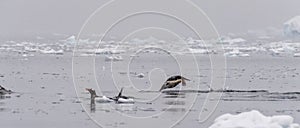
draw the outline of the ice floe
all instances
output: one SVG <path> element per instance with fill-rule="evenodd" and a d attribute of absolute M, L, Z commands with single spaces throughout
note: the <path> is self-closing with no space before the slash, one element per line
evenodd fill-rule
<path fill-rule="evenodd" d="M 45 50 L 40 50 L 41 53 L 48 54 L 56 54 L 59 55 L 57 54 L 61 55 L 65 52 L 62 50 L 61 50 L 47 49 Z"/>
<path fill-rule="evenodd" d="M 123 60 L 122 56 L 118 56 L 112 55 L 114 56 L 105 56 L 105 61 L 122 61 Z"/>
<path fill-rule="evenodd" d="M 295 52 L 294 57 L 300 57 L 300 53 L 296 53 Z"/>
<path fill-rule="evenodd" d="M 230 57 L 249 57 L 250 55 L 246 53 L 240 52 L 240 50 L 238 49 L 232 49 L 234 50 L 224 53 L 225 56 Z"/>
<path fill-rule="evenodd" d="M 175 41 L 166 41 L 153 38 L 155 37 L 150 37 L 145 39 L 141 39 L 137 38 L 130 40 L 122 42 L 117 40 L 109 40 L 98 42 L 94 40 L 88 39 L 78 39 L 77 41 L 75 36 L 69 36 L 68 38 L 61 40 L 50 42 L 44 40 L 40 42 L 28 41 L 7 41 L 1 44 L 0 45 L 0 51 L 9 52 L 14 52 L 21 55 L 26 54 L 45 54 L 58 55 L 75 52 L 75 56 L 84 56 L 105 55 L 110 56 L 118 54 L 123 56 L 124 53 L 128 53 L 130 54 L 138 52 L 149 53 L 156 53 L 160 54 L 163 52 L 169 54 L 176 54 L 180 55 L 189 54 L 223 54 L 229 57 L 245 57 L 250 56 L 256 54 L 265 54 L 273 56 L 291 56 L 298 57 L 300 52 L 300 42 L 289 40 L 269 41 L 263 42 L 257 41 L 248 41 L 242 38 L 236 37 L 235 38 L 229 37 L 222 37 L 218 39 L 207 40 L 195 39 L 191 38 Z M 223 51 L 214 49 L 215 45 L 222 45 Z M 121 58 L 114 58 L 108 57 L 108 60 L 117 60 Z"/>
<path fill-rule="evenodd" d="M 245 39 L 241 38 L 233 38 L 233 39 L 229 37 L 220 37 L 218 42 L 216 43 L 225 44 L 231 44 L 240 43 L 244 43 L 247 41 Z"/>
<path fill-rule="evenodd" d="M 221 115 L 221 116 L 215 119 L 214 124 L 209 127 L 210 128 L 300 128 L 300 125 L 293 122 L 294 121 L 293 117 L 286 115 L 266 116 L 259 112 L 259 111 L 254 110 L 249 112 L 244 112 L 236 115 L 228 114 Z"/>
<path fill-rule="evenodd" d="M 264 46 L 271 52 L 272 55 L 277 55 L 288 54 L 292 55 L 297 52 L 299 52 L 300 48 L 300 43 L 290 42 L 292 43 L 280 41 L 278 42 L 273 42 L 268 44 L 268 46 Z"/>
<path fill-rule="evenodd" d="M 207 54 L 211 53 L 206 49 L 197 49 L 189 48 L 189 51 L 192 53 Z"/>

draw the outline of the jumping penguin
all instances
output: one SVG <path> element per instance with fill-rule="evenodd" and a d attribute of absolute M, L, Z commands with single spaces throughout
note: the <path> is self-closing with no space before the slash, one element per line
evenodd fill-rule
<path fill-rule="evenodd" d="M 174 76 L 172 76 L 167 79 L 162 86 L 159 91 L 161 91 L 168 88 L 172 88 L 176 87 L 179 83 L 182 83 L 183 86 L 186 86 L 186 81 L 190 81 L 190 80 L 182 76 L 178 75 Z"/>

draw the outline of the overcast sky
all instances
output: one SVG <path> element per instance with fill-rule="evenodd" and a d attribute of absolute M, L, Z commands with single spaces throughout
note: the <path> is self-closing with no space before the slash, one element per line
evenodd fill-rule
<path fill-rule="evenodd" d="M 85 20 L 94 10 L 109 1 L 107 0 L 0 0 L 0 37 L 9 38 L 37 35 L 44 35 L 56 33 L 71 34 L 77 34 Z M 220 34 L 235 33 L 242 33 L 253 30 L 257 30 L 269 28 L 271 27 L 281 29 L 283 23 L 289 19 L 297 15 L 300 15 L 300 0 L 191 0 L 194 2 L 205 11 L 214 23 Z"/>

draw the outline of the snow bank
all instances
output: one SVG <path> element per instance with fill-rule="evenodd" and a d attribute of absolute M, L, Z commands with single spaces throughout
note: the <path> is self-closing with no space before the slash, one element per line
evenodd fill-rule
<path fill-rule="evenodd" d="M 284 34 L 287 36 L 300 36 L 300 16 L 297 16 L 284 23 Z"/>
<path fill-rule="evenodd" d="M 214 124 L 209 127 L 210 128 L 300 128 L 300 125 L 292 122 L 294 121 L 293 117 L 287 115 L 271 116 L 265 116 L 258 111 L 254 110 L 253 111 L 247 112 L 242 113 L 237 115 L 227 114 L 225 114 L 221 116 L 216 119 L 215 120 Z"/>

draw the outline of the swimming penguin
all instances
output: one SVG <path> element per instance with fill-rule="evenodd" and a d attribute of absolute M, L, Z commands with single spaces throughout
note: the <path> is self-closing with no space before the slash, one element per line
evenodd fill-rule
<path fill-rule="evenodd" d="M 123 96 L 122 93 L 123 92 L 123 88 L 122 87 L 119 93 L 117 97 L 116 95 L 113 99 L 118 103 L 134 103 L 134 102 L 133 98 L 127 96 Z"/>
<path fill-rule="evenodd" d="M 13 93 L 11 90 L 6 89 L 0 85 L 0 95 L 10 94 Z"/>
<path fill-rule="evenodd" d="M 163 89 L 172 88 L 176 87 L 179 83 L 182 83 L 183 86 L 186 86 L 186 82 L 184 81 L 190 81 L 190 80 L 182 76 L 178 75 L 174 76 L 172 76 L 165 81 L 163 85 L 159 91 L 162 91 Z"/>
<path fill-rule="evenodd" d="M 94 90 L 91 88 L 86 88 L 86 89 L 91 95 L 91 102 L 94 103 L 95 103 L 95 101 L 99 103 L 108 103 L 114 101 L 113 98 L 108 97 L 104 96 L 98 96 L 95 91 L 96 90 Z"/>
<path fill-rule="evenodd" d="M 87 92 L 88 90 L 91 95 L 91 102 L 94 103 L 95 101 L 99 103 L 108 103 L 114 101 L 117 103 L 134 103 L 134 102 L 133 98 L 125 96 L 122 95 L 123 89 L 122 87 L 121 89 L 117 96 L 113 97 L 114 98 L 103 96 L 98 96 L 95 91 L 96 90 L 86 88 Z"/>

